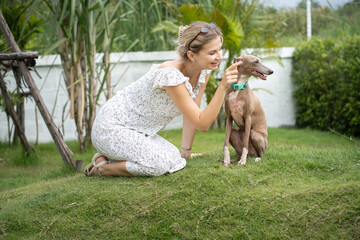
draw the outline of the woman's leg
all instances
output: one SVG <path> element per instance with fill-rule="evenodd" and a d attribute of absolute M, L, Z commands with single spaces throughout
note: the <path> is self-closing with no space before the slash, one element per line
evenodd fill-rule
<path fill-rule="evenodd" d="M 134 130 L 122 128 L 116 129 L 112 128 L 110 132 L 105 130 L 101 134 L 94 138 L 97 134 L 93 135 L 93 143 L 98 152 L 106 157 L 111 163 L 100 165 L 99 170 L 101 175 L 110 176 L 157 176 L 177 171 L 185 167 L 186 163 L 185 159 L 181 158 L 179 150 L 172 144 L 163 138 L 157 135 L 153 136 L 148 136 Z M 97 159 L 96 164 L 102 161 L 106 159 Z"/>

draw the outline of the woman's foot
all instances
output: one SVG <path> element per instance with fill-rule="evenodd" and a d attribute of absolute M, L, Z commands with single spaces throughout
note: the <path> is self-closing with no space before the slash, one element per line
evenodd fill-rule
<path fill-rule="evenodd" d="M 91 163 L 85 168 L 84 172 L 86 176 L 100 176 L 102 175 L 99 169 L 103 164 L 108 163 L 107 159 L 103 156 L 98 153 L 96 153 L 93 157 Z"/>
<path fill-rule="evenodd" d="M 108 163 L 108 162 L 107 158 L 103 156 L 99 156 L 95 161 L 95 163 L 94 167 L 90 170 L 89 175 L 90 176 L 102 176 L 101 172 L 102 166 L 103 164 Z M 105 163 L 101 164 L 102 162 L 106 162 Z"/>

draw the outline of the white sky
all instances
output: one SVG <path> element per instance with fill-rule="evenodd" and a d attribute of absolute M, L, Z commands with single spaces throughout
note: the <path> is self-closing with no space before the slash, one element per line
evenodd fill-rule
<path fill-rule="evenodd" d="M 277 8 L 295 8 L 301 0 L 259 0 L 259 3 L 263 3 L 267 6 L 271 6 Z M 329 6 L 329 2 L 333 8 L 337 9 L 336 8 L 343 5 L 348 2 L 350 2 L 353 0 L 316 0 L 319 4 L 323 6 L 325 5 Z"/>

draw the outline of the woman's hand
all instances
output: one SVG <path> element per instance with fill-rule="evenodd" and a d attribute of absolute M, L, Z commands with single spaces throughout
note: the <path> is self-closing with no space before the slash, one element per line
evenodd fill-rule
<path fill-rule="evenodd" d="M 191 157 L 191 150 L 186 150 L 188 149 L 181 148 L 181 157 L 186 159 L 190 159 Z"/>
<path fill-rule="evenodd" d="M 232 83 L 236 83 L 238 78 L 238 72 L 237 67 L 243 63 L 244 62 L 240 61 L 233 64 L 225 70 L 225 73 L 220 84 L 223 85 L 224 88 L 227 89 L 231 86 Z"/>
<path fill-rule="evenodd" d="M 226 94 L 226 90 L 231 86 L 231 83 L 237 82 L 237 77 L 238 73 L 237 68 L 240 65 L 244 63 L 240 62 L 236 62 L 225 70 L 224 76 L 220 84 L 210 102 L 205 109 L 201 111 L 198 106 L 190 96 L 188 91 L 184 83 L 174 86 L 164 86 L 164 88 L 171 97 L 177 107 L 183 115 L 197 130 L 207 132 L 211 125 L 216 118 L 219 112 L 224 100 Z M 183 153 L 182 156 L 188 156 L 188 153 Z"/>
<path fill-rule="evenodd" d="M 204 154 L 200 153 L 191 153 L 191 150 L 181 149 L 181 157 L 187 159 L 191 159 L 198 156 L 202 156 Z"/>

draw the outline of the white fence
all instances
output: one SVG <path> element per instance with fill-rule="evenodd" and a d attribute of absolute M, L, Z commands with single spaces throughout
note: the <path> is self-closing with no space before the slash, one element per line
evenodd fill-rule
<path fill-rule="evenodd" d="M 251 78 L 250 83 L 250 87 L 254 89 L 259 87 L 268 91 L 260 90 L 255 91 L 260 100 L 265 112 L 269 127 L 295 126 L 295 110 L 294 101 L 292 96 L 293 86 L 290 75 L 291 69 L 291 61 L 294 48 L 278 48 L 275 53 L 281 58 L 281 64 L 276 60 L 265 55 L 260 56 L 263 60 L 264 64 L 271 68 L 274 72 L 266 81 Z M 61 64 L 59 56 L 51 55 L 37 59 L 36 69 L 41 77 L 41 79 L 32 71 L 32 75 L 49 110 L 55 123 L 59 128 L 63 135 L 65 140 L 77 140 L 77 135 L 74 120 L 69 118 L 68 112 L 69 108 L 68 97 L 64 82 Z M 114 92 L 125 87 L 143 75 L 150 67 L 154 63 L 159 63 L 168 60 L 177 59 L 177 54 L 173 51 L 168 51 L 164 52 L 147 52 L 111 53 L 111 61 L 113 68 L 111 75 L 114 86 Z M 25 102 L 25 132 L 29 141 L 34 142 L 37 138 L 39 142 L 49 142 L 53 140 L 40 114 L 36 109 L 34 101 L 29 98 Z M 8 141 L 8 126 L 6 116 L 4 112 L 0 112 L 0 141 Z M 6 77 L 7 86 L 11 90 L 15 89 L 15 81 L 11 73 L 8 73 Z M 181 128 L 182 124 L 182 118 L 178 117 L 170 123 L 167 129 L 176 128 Z M 253 49 L 247 49 L 243 53 L 252 53 Z M 205 101 L 203 101 L 202 108 L 205 108 Z M 36 125 L 36 118 L 38 122 Z"/>

